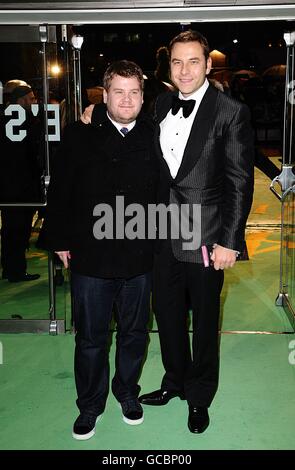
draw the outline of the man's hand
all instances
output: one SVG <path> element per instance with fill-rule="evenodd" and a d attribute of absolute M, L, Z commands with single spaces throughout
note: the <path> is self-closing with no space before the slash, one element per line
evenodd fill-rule
<path fill-rule="evenodd" d="M 237 253 L 235 250 L 230 249 L 223 247 L 219 245 L 216 245 L 213 250 L 213 252 L 211 256 L 211 260 L 213 261 L 215 270 L 219 270 L 220 269 L 222 270 L 228 268 L 233 267 L 236 261 Z"/>
<path fill-rule="evenodd" d="M 94 105 L 92 104 L 85 108 L 85 109 L 83 113 L 80 117 L 80 120 L 85 124 L 90 124 L 91 122 L 92 114 L 94 107 Z"/>
<path fill-rule="evenodd" d="M 68 260 L 72 258 L 71 257 L 70 251 L 57 251 L 55 252 L 59 257 L 61 261 L 62 261 L 65 268 L 68 268 L 69 265 Z"/>

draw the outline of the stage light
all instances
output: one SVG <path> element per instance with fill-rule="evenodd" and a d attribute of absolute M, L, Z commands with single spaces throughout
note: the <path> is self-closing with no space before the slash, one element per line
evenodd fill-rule
<path fill-rule="evenodd" d="M 56 76 L 60 74 L 61 72 L 61 67 L 57 64 L 53 65 L 52 65 L 50 70 L 52 74 L 52 75 Z"/>

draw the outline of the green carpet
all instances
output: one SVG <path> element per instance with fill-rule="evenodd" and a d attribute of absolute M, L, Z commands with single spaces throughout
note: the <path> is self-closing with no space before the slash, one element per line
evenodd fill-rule
<path fill-rule="evenodd" d="M 294 433 L 295 411 L 295 366 L 288 363 L 289 343 L 295 335 L 222 335 L 221 346 L 221 369 L 219 390 L 210 410 L 211 424 L 203 435 L 192 435 L 187 428 L 187 403 L 176 398 L 162 408 L 145 406 L 145 422 L 139 426 L 129 426 L 122 421 L 121 412 L 111 393 L 103 417 L 98 424 L 95 437 L 85 442 L 73 440 L 71 436 L 72 425 L 77 415 L 76 398 L 72 365 L 73 359 L 74 337 L 68 334 L 55 337 L 44 335 L 0 335 L 3 347 L 3 363 L 0 367 L 1 380 L 0 401 L 1 424 L 0 431 L 0 449 L 68 450 L 108 450 L 215 449 L 295 449 Z M 158 388 L 163 372 L 159 350 L 158 335 L 152 332 L 148 355 L 140 383 L 144 392 Z M 112 371 L 114 360 L 114 349 L 112 348 L 110 356 Z"/>
<path fill-rule="evenodd" d="M 248 224 L 256 226 L 257 225 L 279 224 L 281 217 L 281 206 L 280 202 L 269 189 L 271 181 L 267 176 L 255 167 L 255 184 L 254 189 L 253 202 L 249 217 L 248 218 Z M 271 157 L 270 159 L 276 166 L 280 168 L 279 157 Z M 276 184 L 275 187 L 278 192 L 280 192 L 279 185 Z"/>
<path fill-rule="evenodd" d="M 279 292 L 280 232 L 262 231 L 256 231 L 248 232 L 247 237 L 247 242 L 250 260 L 237 262 L 233 269 L 230 269 L 225 272 L 225 281 L 222 293 L 223 312 L 222 331 L 234 330 L 282 332 L 292 330 L 283 309 L 279 308 L 275 306 L 275 300 Z"/>
<path fill-rule="evenodd" d="M 31 245 L 30 249 L 27 253 L 28 271 L 33 274 L 38 273 L 42 276 L 38 280 L 29 282 L 10 283 L 6 280 L 0 280 L 0 319 L 10 319 L 16 316 L 20 316 L 24 319 L 49 319 L 49 297 L 47 253 L 36 249 L 34 245 L 34 235 L 31 241 Z M 70 316 L 70 299 L 67 273 L 65 271 L 65 283 L 61 286 L 56 286 L 56 313 L 57 319 L 62 319 Z"/>

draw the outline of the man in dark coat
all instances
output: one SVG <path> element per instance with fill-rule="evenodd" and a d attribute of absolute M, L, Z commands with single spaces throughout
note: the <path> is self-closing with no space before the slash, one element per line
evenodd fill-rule
<path fill-rule="evenodd" d="M 160 241 L 155 259 L 153 301 L 159 332 L 163 364 L 165 372 L 160 389 L 139 397 L 140 402 L 147 405 L 164 405 L 177 396 L 187 400 L 189 406 L 188 429 L 194 433 L 202 433 L 209 425 L 208 409 L 215 395 L 218 384 L 219 360 L 218 333 L 221 289 L 223 284 L 223 270 L 234 265 L 238 254 L 243 248 L 244 234 L 247 217 L 251 207 L 253 187 L 253 134 L 250 123 L 250 114 L 248 108 L 210 85 L 206 77 L 210 73 L 211 65 L 208 42 L 201 34 L 195 31 L 185 31 L 170 42 L 170 74 L 172 81 L 179 91 L 161 95 L 156 104 L 156 147 L 160 162 L 160 201 L 175 204 L 180 208 L 185 205 L 198 207 L 197 216 L 191 219 L 195 237 L 199 236 L 199 244 L 188 248 L 185 236 Z M 187 293 L 193 310 L 192 326 L 193 330 L 192 351 L 187 326 Z"/>
<path fill-rule="evenodd" d="M 141 70 L 134 62 L 118 61 L 109 66 L 104 76 L 104 103 L 96 106 L 91 126 L 77 122 L 66 129 L 62 144 L 54 159 L 48 195 L 48 206 L 44 226 L 45 237 L 48 248 L 56 252 L 67 268 L 70 259 L 74 316 L 74 325 L 76 330 L 75 375 L 80 414 L 74 424 L 73 437 L 79 440 L 88 439 L 94 435 L 96 422 L 104 411 L 109 389 L 108 336 L 113 307 L 115 307 L 117 327 L 116 369 L 112 382 L 113 394 L 121 405 L 124 423 L 135 425 L 143 422 L 143 411 L 138 399 L 139 389 L 138 381 L 147 343 L 151 278 L 153 258 L 153 241 L 148 239 L 144 233 L 139 236 L 131 228 L 131 215 L 138 205 L 147 213 L 148 204 L 155 202 L 156 193 L 157 167 L 153 144 L 154 127 L 150 118 L 141 113 L 143 98 L 143 75 Z M 140 220 L 141 229 L 146 220 Z M 126 219 L 128 205 L 130 210 Z"/>

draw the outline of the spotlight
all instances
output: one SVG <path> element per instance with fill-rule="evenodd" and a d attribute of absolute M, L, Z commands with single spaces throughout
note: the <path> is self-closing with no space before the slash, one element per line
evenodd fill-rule
<path fill-rule="evenodd" d="M 51 66 L 51 71 L 52 75 L 56 76 L 60 74 L 61 72 L 61 67 L 57 64 Z"/>

